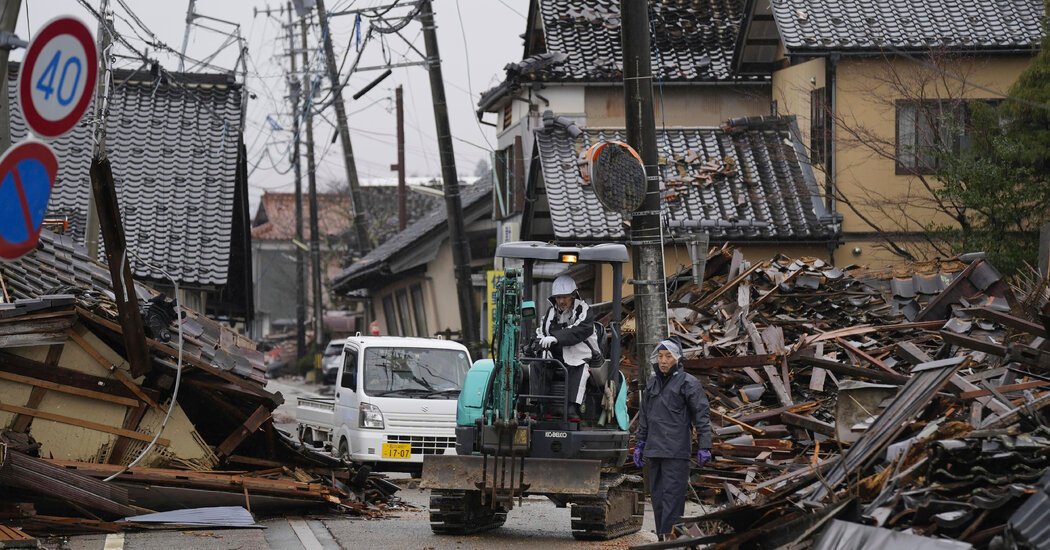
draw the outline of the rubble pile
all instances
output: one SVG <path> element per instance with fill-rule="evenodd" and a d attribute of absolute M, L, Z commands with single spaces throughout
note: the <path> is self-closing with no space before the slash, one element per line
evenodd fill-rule
<path fill-rule="evenodd" d="M 266 514 L 322 508 L 369 516 L 379 515 L 393 501 L 397 486 L 361 467 L 313 451 L 274 426 L 272 414 L 284 397 L 266 390 L 262 356 L 254 343 L 217 322 L 187 308 L 175 308 L 173 301 L 143 285 L 136 285 L 151 362 L 143 375 L 135 375 L 124 353 L 123 335 L 106 269 L 92 261 L 70 239 L 44 231 L 38 250 L 14 262 L 0 264 L 0 419 L 0 522 L 32 534 L 107 532 L 148 525 L 119 519 L 157 512 L 219 506 L 242 507 L 254 513 Z"/>
<path fill-rule="evenodd" d="M 670 278 L 669 315 L 673 336 L 683 343 L 685 370 L 701 379 L 711 401 L 715 460 L 692 473 L 692 489 L 698 499 L 719 509 L 701 517 L 685 518 L 678 543 L 753 548 L 797 547 L 838 548 L 918 546 L 934 548 L 1047 547 L 1050 537 L 1043 533 L 1050 485 L 1050 437 L 1045 410 L 1050 403 L 1049 351 L 1050 317 L 1045 310 L 1046 281 L 1023 290 L 1011 288 L 995 268 L 978 255 L 874 270 L 855 266 L 839 269 L 818 260 L 780 257 L 751 265 L 725 248 L 708 257 L 702 289 L 685 277 Z M 629 350 L 634 319 L 624 321 Z M 627 357 L 624 371 L 636 373 L 637 361 Z"/>

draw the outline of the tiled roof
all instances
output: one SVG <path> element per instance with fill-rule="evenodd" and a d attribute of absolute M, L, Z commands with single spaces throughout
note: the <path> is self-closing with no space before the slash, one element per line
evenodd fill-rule
<path fill-rule="evenodd" d="M 292 240 L 295 236 L 295 193 L 267 193 L 263 195 L 253 222 L 252 233 L 253 240 L 278 241 Z M 370 230 L 377 233 L 377 241 L 381 242 L 397 231 L 397 188 L 393 186 L 361 186 L 363 204 Z M 319 226 L 322 234 L 326 236 L 344 236 L 352 227 L 352 213 L 348 195 L 336 193 L 322 193 L 317 195 L 320 213 Z M 439 198 L 409 191 L 405 200 L 409 223 L 420 218 L 441 202 Z M 310 239 L 308 195 L 303 195 L 304 239 Z"/>
<path fill-rule="evenodd" d="M 1043 0 L 868 0 L 772 0 L 774 17 L 787 50 L 872 50 L 897 49 L 911 51 L 933 48 L 998 49 L 1032 48 L 1038 46 L 1042 34 Z"/>
<path fill-rule="evenodd" d="M 700 81 L 723 80 L 731 78 L 731 62 L 746 2 L 742 0 L 650 0 L 650 16 L 652 28 L 652 64 L 655 78 L 667 81 Z M 622 57 L 619 0 L 597 0 L 582 2 L 573 0 L 539 0 L 547 52 L 567 53 L 568 59 L 563 68 L 567 79 L 583 81 L 622 80 Z"/>
<path fill-rule="evenodd" d="M 236 209 L 246 190 L 237 191 L 238 148 L 241 141 L 241 88 L 224 75 L 177 74 L 178 81 L 188 83 L 186 88 L 153 80 L 148 72 L 116 71 L 107 127 L 107 149 L 113 170 L 128 246 L 142 261 L 132 260 L 134 276 L 166 281 L 164 274 L 145 265 L 153 263 L 186 285 L 225 285 L 233 251 L 246 243 L 231 243 Z M 89 168 L 94 144 L 90 119 L 94 108 L 70 134 L 50 142 L 59 160 L 59 174 L 51 196 L 49 216 L 68 217 L 77 242 L 83 242 L 90 186 Z M 28 133 L 16 96 L 17 64 L 11 64 L 8 75 L 12 140 L 20 140 Z"/>
<path fill-rule="evenodd" d="M 811 241 L 829 239 L 831 218 L 826 216 L 810 166 L 801 158 L 791 129 L 793 118 L 755 117 L 731 121 L 733 127 L 713 128 L 670 128 L 657 131 L 657 142 L 663 166 L 663 179 L 667 187 L 660 199 L 667 221 L 722 222 L 767 222 L 766 227 L 710 228 L 711 239 L 770 241 Z M 591 186 L 584 185 L 577 164 L 580 151 L 601 140 L 626 140 L 623 129 L 582 129 L 579 138 L 573 138 L 564 124 L 551 122 L 558 119 L 545 114 L 546 127 L 535 130 L 537 147 L 555 240 L 565 242 L 616 239 L 625 237 L 623 218 L 619 213 L 607 211 L 598 201 Z M 732 162 L 714 162 L 727 173 L 721 176 L 702 166 L 712 159 L 728 159 Z"/>
<path fill-rule="evenodd" d="M 381 273 L 389 260 L 410 247 L 419 245 L 422 240 L 439 233 L 447 236 L 447 212 L 443 200 L 440 205 L 435 207 L 427 214 L 371 251 L 364 257 L 349 266 L 333 279 L 333 290 L 344 291 L 360 287 L 353 286 L 369 275 Z M 461 204 L 467 223 L 491 210 L 486 210 L 486 205 L 491 208 L 492 174 L 490 172 L 471 185 L 460 185 Z"/>

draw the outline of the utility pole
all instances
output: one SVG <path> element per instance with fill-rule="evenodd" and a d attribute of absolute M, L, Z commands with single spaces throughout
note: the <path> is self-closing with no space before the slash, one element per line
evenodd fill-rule
<path fill-rule="evenodd" d="M 100 48 L 99 88 L 96 95 L 94 139 L 95 143 L 90 169 L 91 194 L 94 198 L 93 211 L 97 211 L 97 223 L 101 228 L 104 241 L 106 257 L 130 370 L 133 377 L 145 375 L 151 371 L 150 357 L 146 344 L 143 322 L 139 307 L 138 296 L 130 265 L 112 168 L 106 152 L 106 124 L 108 116 L 110 87 L 112 77 L 108 51 L 110 22 L 106 17 L 108 2 L 103 0 L 100 24 L 102 28 L 100 33 L 107 47 Z"/>
<path fill-rule="evenodd" d="M 434 18 L 430 0 L 421 0 L 419 15 L 424 37 L 425 49 L 432 93 L 445 199 L 449 226 L 449 231 L 454 263 L 463 340 L 475 352 L 480 336 L 477 329 L 479 312 L 476 306 L 471 277 L 471 258 L 469 244 L 466 234 L 450 127 Z"/>
<path fill-rule="evenodd" d="M 667 337 L 665 279 L 663 256 L 660 238 L 660 193 L 653 99 L 650 49 L 650 30 L 647 0 L 620 0 L 622 33 L 626 125 L 627 142 L 641 155 L 647 179 L 647 191 L 641 209 L 633 214 L 630 235 L 632 249 L 634 294 L 638 308 L 637 355 L 639 361 L 644 362 L 658 343 Z M 649 369 L 639 369 L 641 387 L 645 387 Z"/>
<path fill-rule="evenodd" d="M 98 29 L 98 50 L 100 58 L 100 64 L 98 74 L 104 77 L 97 80 L 95 100 L 95 108 L 97 113 L 102 113 L 101 106 L 106 96 L 108 83 L 105 77 L 108 60 L 108 49 L 113 39 L 108 31 L 109 25 L 101 20 Z M 85 244 L 89 258 L 96 261 L 98 257 L 99 216 L 95 204 L 96 197 L 93 192 L 89 192 L 88 203 L 85 225 Z M 100 16 L 111 25 L 112 21 L 108 15 L 109 0 L 102 0 L 100 8 Z M 105 135 L 103 131 L 103 140 Z"/>
<path fill-rule="evenodd" d="M 303 112 L 305 117 L 309 200 L 311 273 L 313 297 L 314 341 L 312 352 L 316 374 L 320 377 L 320 353 L 324 335 L 322 300 L 320 248 L 316 180 L 316 169 L 314 149 L 312 114 L 313 110 L 313 93 L 307 37 L 309 33 L 305 15 L 300 21 L 302 60 L 304 72 L 303 89 Z"/>
<path fill-rule="evenodd" d="M 402 85 L 397 85 L 395 92 L 397 130 L 397 163 L 391 166 L 391 170 L 397 171 L 398 175 L 398 215 L 399 231 L 403 231 L 406 227 L 407 223 L 407 211 L 406 202 L 407 198 L 406 177 L 405 154 L 404 112 L 403 107 L 403 94 Z"/>
<path fill-rule="evenodd" d="M 0 48 L 0 73 L 3 77 L 0 87 L 0 155 L 11 147 L 10 111 L 9 98 L 7 85 L 8 61 L 10 49 L 13 45 Z M 15 30 L 22 0 L 2 0 L 2 7 L 0 13 L 0 31 L 13 34 Z"/>
<path fill-rule="evenodd" d="M 336 65 L 335 58 L 324 0 L 317 0 L 316 6 L 320 24 L 327 71 L 332 87 L 331 92 L 336 112 L 339 137 L 342 147 L 347 180 L 349 185 L 350 197 L 353 214 L 353 222 L 357 239 L 357 251 L 362 257 L 371 250 L 371 243 L 364 214 L 364 208 L 349 131 L 342 93 L 342 86 Z"/>
<path fill-rule="evenodd" d="M 306 338 L 305 334 L 306 314 L 306 281 L 304 263 L 304 251 L 301 246 L 304 241 L 300 143 L 300 99 L 302 87 L 297 75 L 295 48 L 295 27 L 293 17 L 292 3 L 288 1 L 287 6 L 288 12 L 289 52 L 291 67 L 289 82 L 289 90 L 292 107 L 293 120 L 292 124 L 293 140 L 292 162 L 294 170 L 295 216 L 296 242 L 295 248 L 296 258 L 296 358 L 301 359 L 306 353 Z"/>

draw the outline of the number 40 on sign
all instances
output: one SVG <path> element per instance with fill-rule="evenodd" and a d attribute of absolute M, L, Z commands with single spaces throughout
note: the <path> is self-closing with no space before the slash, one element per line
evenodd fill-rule
<path fill-rule="evenodd" d="M 20 68 L 18 98 L 28 126 L 37 135 L 47 138 L 55 138 L 72 130 L 88 108 L 97 77 L 97 51 L 90 30 L 79 20 L 69 17 L 59 17 L 48 22 L 37 34 L 28 47 L 25 60 Z"/>

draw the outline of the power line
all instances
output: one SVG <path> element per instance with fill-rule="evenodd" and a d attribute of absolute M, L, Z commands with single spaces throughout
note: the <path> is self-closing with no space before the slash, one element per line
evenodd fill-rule
<path fill-rule="evenodd" d="M 466 62 L 467 84 L 469 94 L 468 99 L 471 103 L 471 110 L 473 110 L 473 102 L 474 94 L 472 88 L 472 80 L 470 68 L 471 64 L 468 44 L 460 6 L 460 1 L 456 0 L 455 4 L 460 27 L 461 35 L 464 47 L 464 53 Z M 488 146 L 489 153 L 494 149 L 481 125 L 480 120 L 476 117 L 472 117 L 477 125 L 480 133 Z"/>

